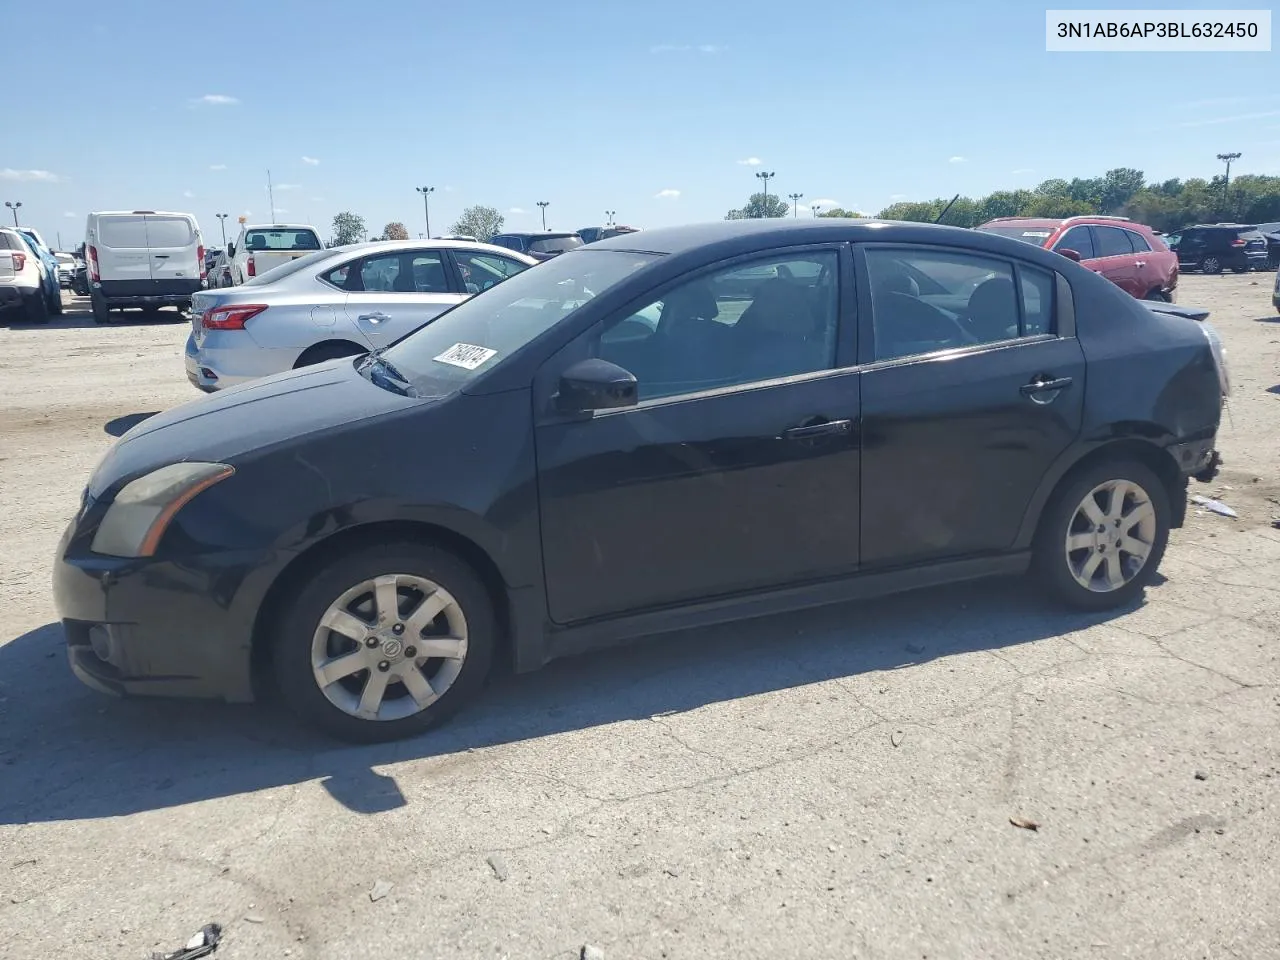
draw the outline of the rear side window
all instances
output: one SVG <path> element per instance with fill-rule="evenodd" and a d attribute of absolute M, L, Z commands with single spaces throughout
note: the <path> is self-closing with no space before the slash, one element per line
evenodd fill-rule
<path fill-rule="evenodd" d="M 1101 257 L 1107 257 L 1132 254 L 1133 249 L 1128 239 L 1128 232 L 1114 227 L 1096 226 L 1093 229 L 1097 245 L 1096 256 Z"/>
<path fill-rule="evenodd" d="M 322 248 L 319 238 L 314 231 L 307 229 L 296 230 L 285 229 L 283 230 L 249 230 L 245 237 L 244 248 L 249 251 L 314 251 Z"/>
<path fill-rule="evenodd" d="M 1132 231 L 1125 231 L 1130 242 L 1133 248 L 1134 252 L 1148 252 L 1152 249 L 1146 238 L 1139 234 Z"/>
<path fill-rule="evenodd" d="M 147 228 L 145 218 L 141 216 L 125 216 L 99 219 L 98 234 L 99 242 L 105 247 L 115 249 L 144 249 L 148 246 L 147 239 Z"/>
<path fill-rule="evenodd" d="M 1080 254 L 1081 259 L 1092 259 L 1099 255 L 1095 252 L 1093 240 L 1088 226 L 1081 225 L 1071 228 L 1055 245 L 1054 250 L 1071 249 Z"/>

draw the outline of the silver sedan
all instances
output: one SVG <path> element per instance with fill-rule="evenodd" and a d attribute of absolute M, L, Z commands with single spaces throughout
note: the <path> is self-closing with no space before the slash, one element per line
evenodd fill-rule
<path fill-rule="evenodd" d="M 358 355 L 393 342 L 455 304 L 539 262 L 522 254 L 487 244 L 445 240 L 379 241 L 319 251 L 282 265 L 236 287 L 205 290 L 192 295 L 192 331 L 186 346 L 185 361 L 188 378 L 199 389 L 210 392 L 276 373 L 340 357 Z"/>

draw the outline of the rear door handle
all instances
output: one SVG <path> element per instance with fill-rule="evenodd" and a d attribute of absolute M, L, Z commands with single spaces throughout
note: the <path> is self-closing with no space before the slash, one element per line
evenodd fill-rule
<path fill-rule="evenodd" d="M 1070 386 L 1074 382 L 1072 377 L 1051 378 L 1044 376 L 1040 376 L 1020 388 L 1023 395 L 1030 397 L 1034 401 L 1040 403 L 1050 402 L 1056 395 L 1058 391 Z"/>
<path fill-rule="evenodd" d="M 375 324 L 391 320 L 390 316 L 380 311 L 359 315 L 357 319 L 360 321 L 367 321 Z"/>
<path fill-rule="evenodd" d="M 852 432 L 853 425 L 852 421 L 847 419 L 807 424 L 790 428 L 784 431 L 782 435 L 783 439 L 792 440 L 802 440 L 825 436 L 846 435 Z"/>

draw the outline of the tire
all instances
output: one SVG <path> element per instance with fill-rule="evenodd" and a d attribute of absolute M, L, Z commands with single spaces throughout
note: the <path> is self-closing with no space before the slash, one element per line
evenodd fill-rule
<path fill-rule="evenodd" d="M 1236 274 L 1243 274 L 1249 272 L 1250 267 L 1246 265 L 1247 266 L 1235 266 L 1231 267 L 1232 272 Z"/>
<path fill-rule="evenodd" d="M 1202 259 L 1200 266 L 1201 272 L 1205 274 L 1218 274 L 1222 272 L 1222 265 L 1220 260 L 1215 256 L 1209 256 Z"/>
<path fill-rule="evenodd" d="M 418 734 L 448 717 L 477 693 L 489 671 L 496 641 L 497 619 L 491 594 L 470 566 L 450 552 L 413 542 L 393 542 L 337 554 L 327 565 L 307 576 L 283 610 L 274 630 L 273 671 L 283 699 L 303 721 L 337 738 L 360 743 L 386 742 Z M 377 608 L 376 589 L 385 589 L 387 578 L 394 578 L 398 609 L 383 621 Z M 432 596 L 446 604 L 425 627 L 413 623 L 413 614 Z M 388 695 L 378 701 L 374 717 L 357 716 L 364 695 L 380 688 Z M 437 649 L 462 654 L 425 657 L 410 651 L 436 637 Z M 346 671 L 323 684 L 316 664 L 326 662 Z M 345 626 L 343 632 L 321 625 L 328 616 Z M 412 686 L 400 678 L 418 676 Z M 429 700 L 423 707 L 417 697 Z"/>
<path fill-rule="evenodd" d="M 1172 515 L 1168 490 L 1156 474 L 1142 463 L 1125 458 L 1095 463 L 1067 476 L 1042 516 L 1033 552 L 1033 572 L 1053 597 L 1076 610 L 1099 611 L 1125 606 L 1138 597 L 1154 577 L 1167 545 Z M 1120 505 L 1125 520 L 1141 515 L 1126 525 L 1112 515 L 1109 485 L 1126 484 L 1129 488 Z M 1116 546 L 1123 542 L 1145 545 L 1146 555 L 1140 566 L 1135 566 L 1135 553 Z M 1093 498 L 1093 519 L 1086 515 L 1086 498 Z M 1083 544 L 1072 551 L 1068 546 L 1068 536 Z M 1088 587 L 1076 576 L 1090 574 Z M 1114 574 L 1118 586 L 1105 583 Z M 1140 510 L 1149 505 L 1149 513 Z"/>
<path fill-rule="evenodd" d="M 358 356 L 368 351 L 351 342 L 329 341 L 311 346 L 301 354 L 294 365 L 294 369 L 305 367 L 344 357 Z"/>
<path fill-rule="evenodd" d="M 1168 302 L 1168 298 L 1159 287 L 1148 292 L 1144 299 L 1148 301 L 1159 302 Z"/>
<path fill-rule="evenodd" d="M 106 301 L 100 297 L 91 295 L 91 308 L 94 321 L 98 324 L 106 324 L 110 322 L 110 314 L 109 307 Z"/>
<path fill-rule="evenodd" d="M 43 290 L 37 289 L 34 294 L 27 297 L 24 306 L 24 321 L 32 324 L 46 324 L 49 320 L 48 306 Z"/>
<path fill-rule="evenodd" d="M 49 312 L 52 316 L 63 316 L 64 310 L 61 293 L 61 288 L 54 293 L 50 303 Z"/>

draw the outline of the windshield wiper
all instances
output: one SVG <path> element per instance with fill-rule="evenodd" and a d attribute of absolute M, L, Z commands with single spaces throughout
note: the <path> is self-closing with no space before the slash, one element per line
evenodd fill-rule
<path fill-rule="evenodd" d="M 371 351 L 361 360 L 358 370 L 362 372 L 367 369 L 370 373 L 370 380 L 377 378 L 394 387 L 405 396 L 416 397 L 418 393 L 409 380 L 389 361 L 381 355 L 388 348 L 384 346 Z"/>

